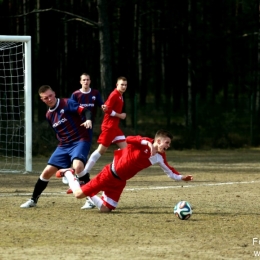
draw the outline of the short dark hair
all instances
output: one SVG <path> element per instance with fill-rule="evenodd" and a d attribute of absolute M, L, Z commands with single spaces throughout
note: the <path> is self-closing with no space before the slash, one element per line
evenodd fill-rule
<path fill-rule="evenodd" d="M 38 93 L 39 94 L 46 92 L 48 90 L 52 90 L 52 88 L 48 85 L 43 85 L 39 88 Z"/>
<path fill-rule="evenodd" d="M 165 130 L 161 129 L 157 131 L 155 135 L 155 139 L 159 138 L 160 137 L 168 137 L 172 140 L 173 139 L 173 135 L 169 132 Z"/>
<path fill-rule="evenodd" d="M 121 76 L 117 78 L 117 82 L 120 80 L 127 81 L 127 78 L 123 76 Z"/>
<path fill-rule="evenodd" d="M 84 73 L 83 72 L 80 76 L 80 81 L 81 79 L 81 77 L 84 75 L 85 76 L 89 76 L 90 80 L 91 79 L 90 74 L 84 72 Z"/>

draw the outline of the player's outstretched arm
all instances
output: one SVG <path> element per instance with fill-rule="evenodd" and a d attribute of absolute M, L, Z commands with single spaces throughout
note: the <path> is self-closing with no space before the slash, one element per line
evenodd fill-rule
<path fill-rule="evenodd" d="M 185 181 L 189 181 L 193 180 L 193 176 L 191 175 L 184 175 L 183 177 L 182 175 L 182 180 Z"/>

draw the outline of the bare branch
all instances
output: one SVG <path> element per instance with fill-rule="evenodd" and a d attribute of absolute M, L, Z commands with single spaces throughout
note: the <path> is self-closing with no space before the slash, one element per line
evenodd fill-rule
<path fill-rule="evenodd" d="M 74 21 L 79 21 L 87 24 L 92 26 L 94 25 L 89 22 L 85 20 L 78 18 L 73 18 L 66 21 L 69 21 L 67 22 Z"/>
<path fill-rule="evenodd" d="M 69 15 L 77 18 L 74 18 L 74 20 L 75 20 L 83 22 L 96 28 L 98 28 L 100 27 L 98 23 L 81 16 L 68 12 L 56 9 L 50 8 L 48 9 L 34 9 L 33 11 L 26 13 L 18 15 L 12 16 L 7 16 L 3 17 L 3 16 L 0 18 L 14 18 L 26 16 L 34 13 L 49 12 L 51 11 L 60 13 Z M 69 19 L 72 20 L 73 20 L 73 19 Z"/>

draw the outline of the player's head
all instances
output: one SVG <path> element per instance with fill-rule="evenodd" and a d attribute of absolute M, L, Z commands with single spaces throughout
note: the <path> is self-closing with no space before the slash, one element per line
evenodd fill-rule
<path fill-rule="evenodd" d="M 121 76 L 117 78 L 117 80 L 116 87 L 118 91 L 122 94 L 126 91 L 127 87 L 127 81 L 126 77 Z"/>
<path fill-rule="evenodd" d="M 89 89 L 91 81 L 90 76 L 88 73 L 82 73 L 80 77 L 80 83 L 82 87 L 83 90 L 86 91 Z"/>
<path fill-rule="evenodd" d="M 39 95 L 41 99 L 47 106 L 52 107 L 56 104 L 56 98 L 55 93 L 49 85 L 44 85 L 40 87 L 38 91 Z"/>
<path fill-rule="evenodd" d="M 158 152 L 164 153 L 162 152 L 164 152 L 170 147 L 171 141 L 173 137 L 173 136 L 170 132 L 163 130 L 158 130 L 155 135 L 154 142 L 154 143 L 157 148 Z"/>

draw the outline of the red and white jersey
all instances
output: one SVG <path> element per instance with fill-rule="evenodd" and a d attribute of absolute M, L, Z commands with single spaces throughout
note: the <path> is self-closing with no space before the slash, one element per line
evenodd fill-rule
<path fill-rule="evenodd" d="M 171 178 L 177 180 L 181 180 L 182 175 L 172 167 L 167 162 L 165 153 L 157 153 L 153 156 L 151 156 L 150 149 L 148 145 L 147 146 L 147 141 L 153 143 L 153 139 L 147 137 L 137 136 L 128 136 L 126 139 L 127 147 L 121 150 L 116 150 L 114 153 L 114 158 L 113 165 L 116 173 L 120 178 L 122 180 L 127 180 L 131 178 L 135 175 L 140 171 L 150 166 L 158 163 L 162 170 Z"/>
<path fill-rule="evenodd" d="M 107 110 L 105 113 L 102 124 L 102 128 L 117 128 L 119 124 L 120 120 L 119 118 L 111 115 L 112 111 L 114 111 L 117 113 L 122 113 L 122 111 L 124 103 L 123 97 L 119 91 L 115 88 L 114 91 L 111 92 L 108 98 L 105 103 L 106 107 L 107 105 Z"/>

